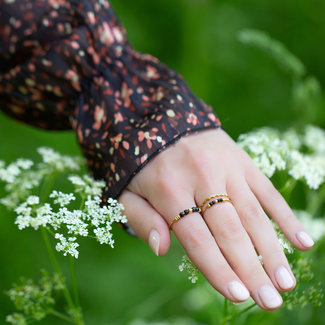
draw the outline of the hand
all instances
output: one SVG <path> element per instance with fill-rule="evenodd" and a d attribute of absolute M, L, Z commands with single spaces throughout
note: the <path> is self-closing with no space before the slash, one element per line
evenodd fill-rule
<path fill-rule="evenodd" d="M 226 202 L 212 206 L 204 214 L 204 218 L 198 213 L 190 213 L 172 225 L 172 229 L 192 261 L 215 289 L 231 301 L 238 302 L 246 300 L 250 295 L 262 309 L 271 310 L 281 307 L 282 299 L 277 291 L 289 291 L 295 287 L 296 281 L 268 216 L 272 218 L 295 247 L 301 250 L 308 250 L 314 244 L 283 198 L 274 187 L 269 179 L 260 172 L 246 153 L 221 129 L 203 131 L 183 137 L 176 143 L 168 147 L 151 161 L 136 175 L 120 197 L 119 201 L 123 203 L 130 226 L 134 229 L 138 236 L 149 243 L 158 256 L 167 253 L 170 243 L 169 225 L 176 215 L 185 209 L 200 205 L 205 198 L 217 193 L 227 193 L 231 198 L 233 204 Z M 256 254 L 263 255 L 263 268 Z"/>

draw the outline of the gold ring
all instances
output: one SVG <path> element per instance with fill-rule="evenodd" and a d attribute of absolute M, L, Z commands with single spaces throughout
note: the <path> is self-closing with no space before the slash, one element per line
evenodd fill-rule
<path fill-rule="evenodd" d="M 171 229 L 172 225 L 186 215 L 187 215 L 191 213 L 196 212 L 201 213 L 201 208 L 197 207 L 193 207 L 189 209 L 186 209 L 178 214 L 173 220 L 169 226 L 169 229 Z"/>
<path fill-rule="evenodd" d="M 207 198 L 202 202 L 200 206 L 199 206 L 201 210 L 202 210 L 205 203 L 214 198 L 219 197 L 225 197 L 229 199 L 230 201 L 231 199 L 228 194 L 215 194 L 213 195 L 212 195 Z"/>
<path fill-rule="evenodd" d="M 205 209 L 202 210 L 202 216 L 206 210 L 212 206 L 216 204 L 218 204 L 224 202 L 228 202 L 232 203 L 231 199 L 226 197 L 227 198 L 218 197 L 220 198 L 215 199 L 211 201 L 206 205 Z"/>

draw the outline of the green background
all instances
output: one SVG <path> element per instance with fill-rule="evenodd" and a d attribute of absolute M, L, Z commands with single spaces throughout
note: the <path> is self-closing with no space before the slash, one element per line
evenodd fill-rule
<path fill-rule="evenodd" d="M 237 32 L 244 28 L 254 28 L 263 30 L 280 41 L 305 64 L 307 71 L 318 79 L 323 87 L 325 83 L 325 18 L 325 1 L 281 0 L 256 1 L 176 0 L 153 1 L 145 0 L 112 0 L 111 4 L 127 30 L 130 42 L 136 50 L 151 54 L 182 74 L 194 93 L 213 106 L 228 133 L 235 139 L 238 135 L 254 128 L 266 125 L 281 128 L 291 126 L 297 118 L 292 107 L 292 78 L 266 55 L 259 50 L 244 46 L 237 39 Z M 164 257 L 156 258 L 147 245 L 136 238 L 131 238 L 116 226 L 115 230 L 116 248 L 112 249 L 90 240 L 81 241 L 80 257 L 77 262 L 77 272 L 85 318 L 88 325 L 129 324 L 131 320 L 142 318 L 148 321 L 166 321 L 170 324 L 175 317 L 188 317 L 194 319 L 195 324 L 212 324 L 213 312 L 217 313 L 221 303 L 216 297 L 216 304 L 211 316 L 188 309 L 184 303 L 184 295 L 192 286 L 183 274 L 177 271 L 183 251 L 173 239 L 172 250 Z M 22 275 L 38 280 L 40 267 L 51 270 L 40 233 L 30 230 L 19 231 L 13 223 L 14 218 L 0 205 L 0 292 L 7 289 Z M 81 154 L 73 132 L 54 132 L 39 130 L 14 121 L 0 113 L 0 159 L 8 162 L 19 157 L 37 158 L 36 148 L 40 146 L 50 146 L 65 154 Z M 283 308 L 274 312 L 259 311 L 254 314 L 259 324 L 269 324 L 275 322 L 279 324 L 320 324 L 325 311 L 325 306 L 315 309 L 310 307 L 290 311 Z M 8 298 L 0 294 L 0 324 L 4 323 L 4 316 L 14 310 Z M 319 253 L 316 267 L 320 280 L 324 275 L 324 257 Z M 64 322 L 49 318 L 39 324 L 61 324 Z M 319 119 L 320 126 L 324 127 L 324 120 Z M 324 252 L 324 245 L 317 251 Z M 67 264 L 63 257 L 62 264 Z"/>

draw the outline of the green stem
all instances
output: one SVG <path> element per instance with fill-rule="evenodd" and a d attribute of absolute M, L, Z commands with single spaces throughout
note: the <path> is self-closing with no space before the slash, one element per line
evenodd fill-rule
<path fill-rule="evenodd" d="M 288 202 L 291 193 L 293 189 L 296 184 L 296 179 L 292 178 L 291 178 L 287 180 L 287 181 L 284 185 L 279 191 L 286 199 Z"/>
<path fill-rule="evenodd" d="M 228 311 L 229 307 L 229 302 L 227 298 L 224 298 L 224 302 L 223 313 L 223 317 L 226 318 L 228 316 L 229 310 Z"/>
<path fill-rule="evenodd" d="M 49 175 L 44 181 L 43 186 L 42 186 L 40 195 L 41 199 L 41 203 L 44 203 L 48 197 L 52 190 L 54 186 L 55 181 L 57 174 L 57 172 L 53 172 L 53 174 Z M 46 182 L 46 180 L 47 179 L 50 181 Z"/>
<path fill-rule="evenodd" d="M 239 312 L 235 315 L 237 317 L 251 309 L 258 304 L 254 303 L 252 303 L 252 304 Z"/>
<path fill-rule="evenodd" d="M 85 201 L 86 199 L 86 195 L 81 195 L 81 202 L 79 210 L 83 210 Z"/>
<path fill-rule="evenodd" d="M 48 235 L 46 231 L 49 231 L 54 236 L 53 232 L 49 229 L 42 227 L 42 234 L 52 265 L 54 269 L 58 274 L 61 278 L 64 286 L 63 291 L 66 300 L 69 307 L 72 312 L 73 310 L 73 315 L 74 321 L 71 322 L 77 325 L 84 325 L 81 313 L 81 309 L 79 304 L 79 300 L 76 280 L 74 267 L 70 262 L 70 267 L 72 278 L 72 283 L 74 294 L 76 301 L 76 307 L 70 293 L 67 287 L 64 279 L 63 274 L 58 263 L 53 249 L 50 242 Z M 40 195 L 41 199 L 41 203 L 44 203 L 48 198 L 54 186 L 55 180 L 58 172 L 53 172 L 48 178 L 48 182 L 44 181 L 41 191 Z"/>
<path fill-rule="evenodd" d="M 74 297 L 75 303 L 77 308 L 80 309 L 80 304 L 78 290 L 77 282 L 76 278 L 75 265 L 75 259 L 70 254 L 69 258 L 70 262 L 70 272 L 72 285 Z"/>
<path fill-rule="evenodd" d="M 54 269 L 59 275 L 63 281 L 64 283 L 64 287 L 63 292 L 67 302 L 70 308 L 74 310 L 75 308 L 73 301 L 69 292 L 67 288 L 60 268 L 56 258 L 53 250 L 50 243 L 49 238 L 44 227 L 41 227 L 42 234 L 48 253 L 50 257 L 51 262 Z"/>
<path fill-rule="evenodd" d="M 70 323 L 74 324 L 74 320 L 71 318 L 57 311 L 53 310 L 50 313 L 55 316 Z"/>

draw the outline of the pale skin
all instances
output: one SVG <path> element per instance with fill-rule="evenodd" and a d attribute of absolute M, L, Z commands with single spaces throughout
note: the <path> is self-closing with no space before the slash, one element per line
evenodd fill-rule
<path fill-rule="evenodd" d="M 305 230 L 281 195 L 274 187 L 269 179 L 261 173 L 246 153 L 221 129 L 213 129 L 190 134 L 167 148 L 153 159 L 135 176 L 119 198 L 120 202 L 124 204 L 128 222 L 140 238 L 149 243 L 157 255 L 163 255 L 168 252 L 170 244 L 170 232 L 168 226 L 177 214 L 185 209 L 200 205 L 206 197 L 218 193 L 227 193 L 234 203 L 224 202 L 207 209 L 203 219 L 199 213 L 188 214 L 171 226 L 173 231 L 192 261 L 213 287 L 225 297 L 234 302 L 245 301 L 250 295 L 263 310 L 274 310 L 281 306 L 282 300 L 277 291 L 290 291 L 295 287 L 296 281 L 281 247 L 269 217 L 274 220 L 291 243 L 300 250 L 309 250 L 314 243 L 304 234 Z M 258 254 L 263 256 L 264 269 L 257 256 Z M 150 238 L 154 232 L 154 238 Z"/>

